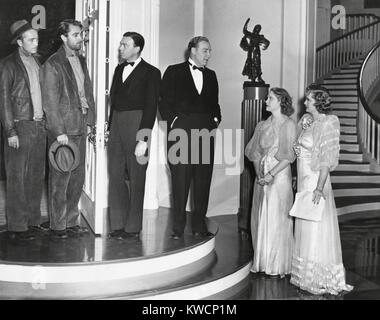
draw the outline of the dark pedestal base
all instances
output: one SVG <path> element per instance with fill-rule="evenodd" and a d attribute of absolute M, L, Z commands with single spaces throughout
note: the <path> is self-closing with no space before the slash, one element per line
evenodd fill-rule
<path fill-rule="evenodd" d="M 245 147 L 253 135 L 257 123 L 263 119 L 267 118 L 268 113 L 265 109 L 265 101 L 267 97 L 269 89 L 269 84 L 260 85 L 260 84 L 249 82 L 244 82 L 244 100 L 242 103 L 242 121 L 241 126 L 244 131 L 244 147 Z M 244 163 L 244 169 L 240 177 L 240 203 L 238 217 L 238 226 L 239 230 L 243 230 L 250 231 L 251 210 L 252 206 L 253 185 L 255 177 L 255 174 L 253 164 L 245 156 Z"/>

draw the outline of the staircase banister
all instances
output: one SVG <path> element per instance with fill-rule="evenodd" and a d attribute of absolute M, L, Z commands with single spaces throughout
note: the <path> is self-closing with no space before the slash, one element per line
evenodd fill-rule
<path fill-rule="evenodd" d="M 359 98 L 362 105 L 366 111 L 371 117 L 373 119 L 378 123 L 380 124 L 380 117 L 373 113 L 368 104 L 364 94 L 363 81 L 363 74 L 366 66 L 373 53 L 380 47 L 380 40 L 379 42 L 375 44 L 366 56 L 362 65 L 358 76 L 359 92 Z"/>
<path fill-rule="evenodd" d="M 375 18 L 379 19 L 380 17 L 375 14 L 371 13 L 357 13 L 355 14 L 346 14 L 346 17 L 358 17 L 367 16 L 371 16 Z"/>
<path fill-rule="evenodd" d="M 339 37 L 333 40 L 332 40 L 325 44 L 321 46 L 316 49 L 317 52 L 342 39 L 347 38 L 352 35 L 358 33 L 363 30 L 370 28 L 370 27 L 379 24 L 380 26 L 380 21 L 375 21 L 375 22 L 354 30 Z"/>

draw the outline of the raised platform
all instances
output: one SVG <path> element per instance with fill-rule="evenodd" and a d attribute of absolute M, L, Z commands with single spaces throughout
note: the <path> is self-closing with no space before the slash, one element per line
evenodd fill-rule
<path fill-rule="evenodd" d="M 250 241 L 238 238 L 236 216 L 226 216 L 209 219 L 209 229 L 215 236 L 202 239 L 195 239 L 190 231 L 186 230 L 184 237 L 179 240 L 171 240 L 171 213 L 167 208 L 158 211 L 148 211 L 144 213 L 144 225 L 140 240 L 118 240 L 95 236 L 91 234 L 78 238 L 71 238 L 64 240 L 52 240 L 47 236 L 28 242 L 16 242 L 9 239 L 5 231 L 0 232 L 0 299 L 146 299 L 197 299 L 206 298 L 238 285 L 248 276 L 252 254 Z"/>

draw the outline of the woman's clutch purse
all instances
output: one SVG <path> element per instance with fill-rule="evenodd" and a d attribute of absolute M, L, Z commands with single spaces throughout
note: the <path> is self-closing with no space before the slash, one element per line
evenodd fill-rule
<path fill-rule="evenodd" d="M 301 219 L 312 221 L 321 221 L 322 215 L 325 205 L 325 199 L 321 198 L 318 205 L 313 203 L 312 199 L 313 195 L 313 192 L 309 191 L 296 192 L 295 201 L 289 213 L 290 215 L 295 217 Z"/>

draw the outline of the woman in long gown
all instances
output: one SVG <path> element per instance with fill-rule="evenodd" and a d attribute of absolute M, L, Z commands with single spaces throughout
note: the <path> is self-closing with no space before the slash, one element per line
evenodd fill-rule
<path fill-rule="evenodd" d="M 267 110 L 272 114 L 267 120 L 259 122 L 252 138 L 246 146 L 245 153 L 249 160 L 253 161 L 256 174 L 253 197 L 251 220 L 251 230 L 254 254 L 251 272 L 263 272 L 268 275 L 282 277 L 290 273 L 291 265 L 293 237 L 293 222 L 289 212 L 293 202 L 292 179 L 290 164 L 296 159 L 292 146 L 296 138 L 296 123 L 288 117 L 295 111 L 292 107 L 292 100 L 287 91 L 281 88 L 272 88 L 269 93 L 267 101 Z"/>
<path fill-rule="evenodd" d="M 329 115 L 331 99 L 326 88 L 313 84 L 306 89 L 306 97 L 305 104 L 307 113 L 299 120 L 297 141 L 294 148 L 297 155 L 297 191 L 300 192 L 305 190 L 313 192 L 313 202 L 318 204 L 321 198 L 325 199 L 325 207 L 323 211 L 321 221 L 313 221 L 296 218 L 295 223 L 295 239 L 290 283 L 313 294 L 331 294 L 336 295 L 342 291 L 350 291 L 353 287 L 346 284 L 345 279 L 345 271 L 342 261 L 342 255 L 337 213 L 329 173 L 337 167 L 339 158 L 339 144 L 340 126 L 338 118 L 334 115 Z"/>

